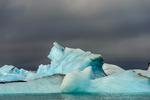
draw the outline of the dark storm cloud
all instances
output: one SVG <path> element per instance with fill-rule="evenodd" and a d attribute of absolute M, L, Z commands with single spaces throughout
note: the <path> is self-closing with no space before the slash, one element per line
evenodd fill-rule
<path fill-rule="evenodd" d="M 35 67 L 41 63 L 49 63 L 49 60 L 45 57 L 48 55 L 49 51 L 52 46 L 52 41 L 57 41 L 65 46 L 77 48 L 81 48 L 85 50 L 89 50 L 96 53 L 100 53 L 104 56 L 104 60 L 107 62 L 114 63 L 128 67 L 126 63 L 134 62 L 133 65 L 137 62 L 146 68 L 145 64 L 150 58 L 148 55 L 150 50 L 148 43 L 150 43 L 149 36 L 150 30 L 149 25 L 150 27 L 150 1 L 146 0 L 141 1 L 141 0 L 91 0 L 0 0 L 0 54 L 1 66 L 5 64 L 12 64 L 21 67 L 25 67 L 30 69 L 31 66 Z"/>

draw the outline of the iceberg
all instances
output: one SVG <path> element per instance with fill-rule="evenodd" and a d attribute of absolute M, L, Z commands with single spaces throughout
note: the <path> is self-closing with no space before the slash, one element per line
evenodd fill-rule
<path fill-rule="evenodd" d="M 97 78 L 106 76 L 102 68 L 103 63 L 103 59 L 101 55 L 99 54 L 94 54 L 90 52 L 86 52 L 80 49 L 74 49 L 66 47 L 65 48 L 59 45 L 58 43 L 54 42 L 54 46 L 52 48 L 48 57 L 51 61 L 51 64 L 43 65 L 42 63 L 39 67 L 36 73 L 30 72 L 26 70 L 22 69 L 19 70 L 19 69 L 11 65 L 6 65 L 0 68 L 0 73 L 3 74 L 9 74 L 2 77 L 2 79 L 6 81 L 15 81 L 22 80 L 27 81 L 37 79 L 39 78 L 48 76 L 56 74 L 66 74 L 69 72 L 73 72 L 71 71 L 77 70 L 81 71 L 85 69 L 86 67 L 91 66 L 92 66 L 92 69 L 95 76 Z M 7 78 L 3 78 L 4 77 L 8 77 L 6 76 L 13 77 L 13 79 Z M 21 79 L 17 77 L 22 77 Z M 15 77 L 15 75 L 16 76 L 16 80 Z M 18 74 L 20 75 L 16 75 L 17 74 Z"/>
<path fill-rule="evenodd" d="M 99 54 L 94 54 L 88 51 L 86 52 L 78 48 L 76 49 L 66 47 L 62 47 L 62 46 L 55 42 L 54 41 L 54 45 L 51 50 L 48 56 L 48 57 L 51 61 L 50 64 L 45 65 L 41 64 L 38 68 L 37 71 L 30 71 L 23 69 L 19 69 L 15 67 L 12 65 L 4 65 L 4 66 L 0 68 L 0 94 L 13 93 L 76 93 L 111 93 L 137 93 L 141 92 L 146 93 L 144 92 L 150 93 L 150 71 L 148 70 L 142 70 L 138 69 L 126 70 L 116 65 L 104 63 L 103 61 L 103 57 Z"/>

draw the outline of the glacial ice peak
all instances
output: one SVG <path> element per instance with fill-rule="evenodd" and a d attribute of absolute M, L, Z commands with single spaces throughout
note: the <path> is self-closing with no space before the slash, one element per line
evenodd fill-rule
<path fill-rule="evenodd" d="M 94 54 L 90 52 L 86 52 L 82 50 L 77 48 L 78 49 L 74 49 L 66 47 L 64 48 L 58 44 L 59 43 L 54 42 L 54 45 L 51 50 L 49 56 L 48 56 L 51 60 L 50 68 L 46 71 L 42 73 L 45 73 L 42 75 L 47 76 L 59 73 L 66 74 L 75 70 L 84 70 L 86 67 L 91 66 L 92 66 L 92 68 L 93 72 L 96 77 L 101 77 L 105 76 L 105 75 L 102 70 L 103 59 L 101 55 L 99 54 Z M 41 69 L 42 69 L 42 66 L 38 67 Z M 38 68 L 38 73 L 40 73 L 39 69 Z M 44 65 L 43 68 L 44 70 Z"/>
<path fill-rule="evenodd" d="M 54 42 L 53 45 L 54 45 L 51 50 L 50 54 L 48 56 L 49 59 L 54 60 L 59 59 L 63 54 L 64 50 L 65 49 L 56 42 Z"/>

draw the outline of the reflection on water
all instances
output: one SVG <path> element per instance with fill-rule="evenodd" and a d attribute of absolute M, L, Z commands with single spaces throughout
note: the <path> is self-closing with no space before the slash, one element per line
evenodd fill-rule
<path fill-rule="evenodd" d="M 150 100 L 150 94 L 15 94 L 13 95 L 0 95 L 0 100 Z"/>

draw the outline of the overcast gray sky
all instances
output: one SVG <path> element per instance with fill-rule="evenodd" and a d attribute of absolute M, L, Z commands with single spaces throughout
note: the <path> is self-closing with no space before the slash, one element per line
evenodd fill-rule
<path fill-rule="evenodd" d="M 94 53 L 100 53 L 103 57 L 105 62 L 116 64 L 126 69 L 134 68 L 147 69 L 147 63 L 150 62 L 150 58 L 149 54 L 150 48 L 150 0 L 0 0 L 0 66 L 7 64 L 11 64 L 16 66 L 16 67 L 35 70 L 37 69 L 39 64 L 47 64 L 51 62 L 47 57 L 54 41 L 56 41 L 63 46 L 75 48 L 80 48 L 86 51 L 91 51 Z"/>

